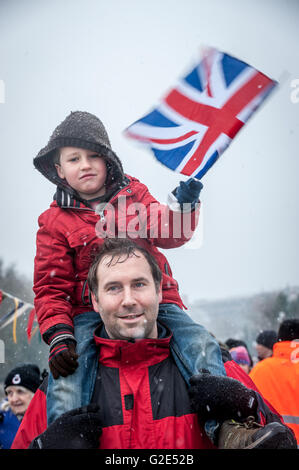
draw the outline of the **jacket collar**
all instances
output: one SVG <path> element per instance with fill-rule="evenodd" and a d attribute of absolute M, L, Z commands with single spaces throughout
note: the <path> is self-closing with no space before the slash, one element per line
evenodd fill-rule
<path fill-rule="evenodd" d="M 299 343 L 295 341 L 282 341 L 274 344 L 273 349 L 273 357 L 281 357 L 285 358 L 289 360 L 293 357 L 294 360 L 298 361 L 299 359 L 299 354 L 298 349 Z"/>
<path fill-rule="evenodd" d="M 166 326 L 160 322 L 158 322 L 158 330 L 160 334 L 158 339 L 140 339 L 132 341 L 109 339 L 102 323 L 102 321 L 93 334 L 96 345 L 99 350 L 99 362 L 108 367 L 130 366 L 134 368 L 141 365 L 141 363 L 145 366 L 153 365 L 167 358 L 170 354 L 169 346 L 172 334 Z"/>
<path fill-rule="evenodd" d="M 53 198 L 58 206 L 65 209 L 69 208 L 74 209 L 87 209 L 85 208 L 91 209 L 90 205 L 89 205 L 88 201 L 84 200 L 77 195 L 74 190 L 57 186 L 57 189 L 55 193 Z M 107 202 L 110 200 L 124 188 L 130 184 L 130 180 L 126 175 L 122 182 L 122 184 L 113 191 L 109 192 L 107 196 Z"/>

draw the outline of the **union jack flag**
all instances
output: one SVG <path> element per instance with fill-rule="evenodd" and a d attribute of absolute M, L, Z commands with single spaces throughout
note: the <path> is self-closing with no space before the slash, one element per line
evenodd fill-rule
<path fill-rule="evenodd" d="M 278 83 L 251 66 L 229 55 L 213 49 L 208 49 L 200 63 L 181 79 L 176 84 L 151 112 L 135 122 L 125 130 L 125 135 L 149 145 L 155 156 L 162 164 L 175 171 L 199 179 L 206 173 L 230 144 L 232 140 Z"/>

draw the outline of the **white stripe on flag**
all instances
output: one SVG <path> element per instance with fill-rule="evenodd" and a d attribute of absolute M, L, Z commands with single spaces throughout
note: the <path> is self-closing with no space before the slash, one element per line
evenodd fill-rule
<path fill-rule="evenodd" d="M 201 163 L 197 168 L 192 174 L 191 177 L 194 177 L 200 170 L 204 168 L 204 167 L 215 151 L 218 151 L 219 155 L 220 156 L 229 145 L 231 141 L 231 139 L 227 136 L 225 134 L 221 134 L 209 148 L 209 149 Z"/>

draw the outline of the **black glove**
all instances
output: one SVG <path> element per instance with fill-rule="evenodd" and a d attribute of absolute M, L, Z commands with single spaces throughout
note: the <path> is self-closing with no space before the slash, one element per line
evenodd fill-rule
<path fill-rule="evenodd" d="M 182 208 L 184 203 L 190 203 L 192 210 L 198 201 L 200 193 L 204 185 L 199 181 L 191 178 L 184 182 L 180 182 L 180 184 L 173 192 L 174 195 Z"/>
<path fill-rule="evenodd" d="M 255 392 L 245 386 L 239 381 L 229 377 L 218 376 L 214 376 L 207 372 L 191 377 L 190 382 L 191 386 L 189 390 L 191 405 L 201 421 L 204 422 L 210 419 L 224 420 L 229 419 L 241 420 L 251 416 L 258 420 L 257 411 L 258 404 Z"/>
<path fill-rule="evenodd" d="M 49 358 L 49 367 L 54 379 L 58 379 L 61 376 L 66 377 L 71 374 L 73 374 L 78 366 L 78 354 L 76 354 L 76 341 L 73 334 L 73 330 L 69 325 L 59 324 L 50 328 L 43 334 L 43 338 L 50 347 Z"/>
<path fill-rule="evenodd" d="M 63 414 L 52 423 L 49 426 L 46 431 L 35 438 L 30 444 L 29 449 L 99 449 L 99 439 L 102 433 L 102 424 L 100 410 L 98 406 L 94 404 L 90 404 L 90 405 L 72 410 Z"/>

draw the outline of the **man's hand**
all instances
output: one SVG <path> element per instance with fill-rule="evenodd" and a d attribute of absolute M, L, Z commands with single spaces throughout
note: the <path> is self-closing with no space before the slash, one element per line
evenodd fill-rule
<path fill-rule="evenodd" d="M 34 439 L 30 444 L 29 449 L 99 449 L 99 439 L 102 433 L 102 424 L 100 410 L 98 406 L 94 404 L 90 404 L 90 405 L 72 410 L 63 414 L 58 418 L 48 427 L 46 431 Z"/>
<path fill-rule="evenodd" d="M 190 401 L 194 411 L 198 413 L 199 419 L 204 422 L 209 419 L 216 419 L 221 420 L 232 419 L 241 420 L 253 415 L 257 421 L 258 417 L 257 411 L 258 403 L 256 392 L 246 387 L 239 381 L 229 377 L 223 376 L 214 376 L 207 372 L 191 377 L 190 382 L 191 386 L 189 390 Z"/>
<path fill-rule="evenodd" d="M 181 207 L 185 204 L 189 203 L 192 207 L 198 202 L 200 193 L 204 185 L 199 181 L 191 178 L 184 182 L 180 182 L 180 184 L 173 192 L 173 193 Z"/>

